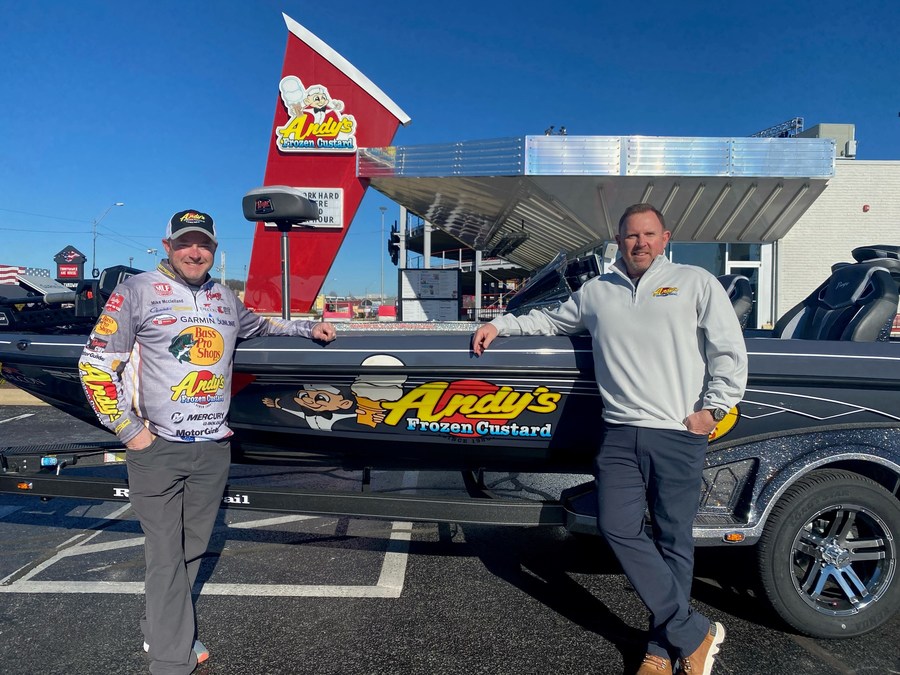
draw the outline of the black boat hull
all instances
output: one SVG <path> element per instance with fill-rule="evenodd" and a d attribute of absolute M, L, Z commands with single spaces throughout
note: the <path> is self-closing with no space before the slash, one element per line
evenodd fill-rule
<path fill-rule="evenodd" d="M 243 341 L 235 354 L 235 378 L 230 418 L 237 461 L 307 462 L 348 467 L 529 471 L 589 473 L 594 445 L 600 433 L 602 405 L 595 385 L 589 340 L 585 337 L 514 337 L 500 339 L 479 359 L 470 352 L 470 331 L 345 331 L 328 346 L 282 336 Z M 710 452 L 776 437 L 836 429 L 900 428 L 900 344 L 785 340 L 749 336 L 750 374 L 746 397 L 718 427 L 710 443 Z M 0 361 L 3 379 L 68 413 L 95 423 L 78 381 L 77 363 L 82 337 L 8 334 L 0 335 Z M 316 415 L 302 404 L 304 390 L 320 388 L 341 392 L 345 405 L 330 416 Z"/>

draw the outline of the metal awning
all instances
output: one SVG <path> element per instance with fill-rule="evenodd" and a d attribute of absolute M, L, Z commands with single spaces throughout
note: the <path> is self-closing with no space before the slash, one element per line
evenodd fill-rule
<path fill-rule="evenodd" d="M 543 266 L 561 250 L 576 252 L 614 238 L 618 218 L 628 205 L 647 201 L 663 211 L 674 241 L 767 243 L 782 238 L 825 188 L 828 179 L 834 175 L 835 147 L 832 139 L 625 137 L 577 136 L 527 136 L 521 137 L 425 146 L 362 148 L 357 157 L 357 174 L 386 196 L 475 249 L 492 252 L 530 270 Z"/>

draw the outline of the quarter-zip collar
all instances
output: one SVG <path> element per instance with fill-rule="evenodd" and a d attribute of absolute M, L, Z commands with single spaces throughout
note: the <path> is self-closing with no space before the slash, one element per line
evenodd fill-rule
<path fill-rule="evenodd" d="M 638 284 L 628 275 L 627 268 L 623 260 L 620 257 L 612 266 L 612 270 L 621 277 L 625 279 L 635 292 Z M 668 259 L 663 253 L 656 257 L 648 268 L 638 280 L 640 281 L 660 268 L 669 263 Z"/>

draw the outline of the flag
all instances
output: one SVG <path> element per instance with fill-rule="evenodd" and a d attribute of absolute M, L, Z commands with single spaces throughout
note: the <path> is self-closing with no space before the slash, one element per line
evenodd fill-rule
<path fill-rule="evenodd" d="M 20 266 L 12 266 L 0 264 L 0 284 L 17 284 L 16 274 L 25 274 L 25 268 Z"/>
<path fill-rule="evenodd" d="M 51 278 L 50 270 L 47 268 L 42 268 L 26 267 L 24 274 L 32 276 Z"/>

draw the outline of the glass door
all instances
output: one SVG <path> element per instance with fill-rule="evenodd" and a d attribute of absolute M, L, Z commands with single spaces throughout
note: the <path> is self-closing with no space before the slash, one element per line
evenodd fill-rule
<path fill-rule="evenodd" d="M 726 248 L 725 274 L 739 274 L 747 277 L 750 281 L 753 292 L 753 308 L 747 324 L 747 328 L 756 328 L 769 329 L 774 326 L 772 290 L 773 286 L 772 279 L 773 270 L 772 259 L 772 243 L 766 244 L 728 244 Z"/>

